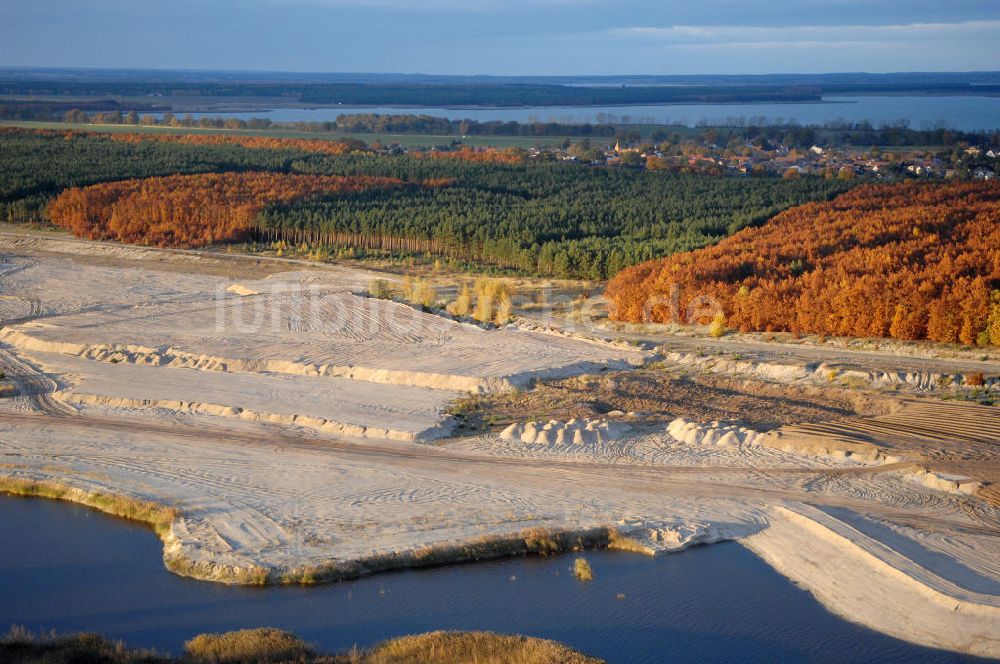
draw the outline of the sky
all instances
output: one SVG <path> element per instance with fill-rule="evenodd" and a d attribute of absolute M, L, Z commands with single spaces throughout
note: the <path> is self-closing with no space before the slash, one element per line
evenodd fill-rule
<path fill-rule="evenodd" d="M 1000 0 L 0 0 L 0 66 L 30 66 L 255 70 L 262 71 L 528 75 L 709 74 L 1000 70 Z"/>

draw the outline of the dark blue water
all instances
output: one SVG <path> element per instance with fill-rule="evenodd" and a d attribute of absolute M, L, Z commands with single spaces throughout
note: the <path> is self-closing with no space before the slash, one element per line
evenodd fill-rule
<path fill-rule="evenodd" d="M 661 124 L 693 126 L 697 124 L 724 125 L 744 124 L 763 125 L 793 122 L 804 125 L 841 121 L 857 122 L 868 121 L 877 126 L 905 121 L 914 129 L 930 129 L 940 126 L 967 131 L 1000 129 L 1000 96 L 971 96 L 828 96 L 820 102 L 796 103 L 673 104 L 654 105 L 451 109 L 438 107 L 375 107 L 341 106 L 314 109 L 292 108 L 226 113 L 219 112 L 193 113 L 194 117 L 268 118 L 275 122 L 316 122 L 333 121 L 341 114 L 367 113 L 428 115 L 453 119 L 472 119 L 482 121 L 555 122 L 578 123 L 613 122 L 627 124 Z"/>
<path fill-rule="evenodd" d="M 97 631 L 130 644 L 180 653 L 183 641 L 198 633 L 261 626 L 283 627 L 330 652 L 374 643 L 389 637 L 438 629 L 487 630 L 552 638 L 612 662 L 955 662 L 972 660 L 950 653 L 917 647 L 841 620 L 736 543 L 719 544 L 653 559 L 626 553 L 588 552 L 596 578 L 588 584 L 577 581 L 569 571 L 575 556 L 535 557 L 394 573 L 329 586 L 273 588 L 230 587 L 175 577 L 162 567 L 159 539 L 146 529 L 71 504 L 0 496 L 0 629 L 15 623 L 37 630 Z"/>

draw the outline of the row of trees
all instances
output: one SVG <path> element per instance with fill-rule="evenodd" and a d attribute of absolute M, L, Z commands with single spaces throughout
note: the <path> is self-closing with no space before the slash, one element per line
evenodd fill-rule
<path fill-rule="evenodd" d="M 342 114 L 332 123 L 323 123 L 325 130 L 330 131 L 337 130 L 354 133 L 378 133 L 480 136 L 548 136 L 615 137 L 617 129 L 611 124 L 532 122 L 522 123 L 514 121 L 480 121 L 469 119 L 451 119 L 426 115 L 365 113 L 367 114 Z"/>
<path fill-rule="evenodd" d="M 340 141 L 245 135 L 215 134 L 176 134 L 116 133 L 107 135 L 114 141 L 136 144 L 148 142 L 174 143 L 203 146 L 234 145 L 250 149 L 285 150 L 333 155 L 345 154 L 353 150 L 363 150 L 367 147 L 363 142 L 347 139 Z"/>
<path fill-rule="evenodd" d="M 933 185 L 912 183 L 857 188 L 828 203 L 812 203 L 785 211 L 760 228 L 746 229 L 708 248 L 640 265 L 620 273 L 607 289 L 617 320 L 704 323 L 721 307 L 727 323 L 743 330 L 782 331 L 1000 345 L 1000 184 L 982 182 Z"/>
<path fill-rule="evenodd" d="M 303 197 L 320 194 L 346 194 L 374 188 L 397 187 L 403 183 L 392 179 L 244 172 L 238 173 L 179 175 L 113 182 L 65 190 L 48 206 L 51 221 L 81 237 L 99 240 L 112 240 L 156 246 L 193 247 L 245 239 L 261 209 L 272 202 L 289 202 Z"/>

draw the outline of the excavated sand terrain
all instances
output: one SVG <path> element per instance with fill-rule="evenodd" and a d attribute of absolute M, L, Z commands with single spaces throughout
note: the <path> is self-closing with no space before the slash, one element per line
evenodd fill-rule
<path fill-rule="evenodd" d="M 563 548 L 575 544 L 610 545 L 653 554 L 735 538 L 846 618 L 916 643 L 1000 658 L 1000 509 L 994 498 L 1000 442 L 1000 408 L 925 400 L 908 401 L 888 414 L 756 431 L 748 425 L 687 419 L 636 429 L 608 420 L 514 423 L 495 433 L 435 440 L 450 427 L 445 408 L 459 392 L 510 389 L 536 376 L 565 375 L 642 362 L 638 350 L 512 329 L 486 331 L 360 296 L 369 275 L 338 269 L 248 275 L 234 268 L 234 279 L 202 270 L 196 257 L 170 258 L 170 270 L 142 267 L 152 250 L 138 250 L 119 265 L 108 245 L 80 245 L 101 257 L 46 254 L 22 242 L 0 267 L 0 304 L 6 323 L 0 331 L 0 366 L 21 394 L 0 400 L 0 478 L 57 482 L 88 492 L 128 494 L 178 508 L 179 515 L 164 537 L 164 562 L 177 573 L 228 583 L 332 580 L 399 567 Z M 346 328 L 326 309 L 310 309 L 316 293 L 363 322 Z M 240 311 L 255 325 L 215 324 Z M 260 319 L 250 318 L 253 301 L 265 302 Z"/>
<path fill-rule="evenodd" d="M 24 351 L 70 354 L 95 360 L 229 372 L 265 372 L 309 376 L 337 376 L 378 383 L 468 391 L 488 391 L 526 385 L 536 377 L 570 375 L 603 367 L 623 368 L 644 360 L 639 351 L 515 329 L 491 331 L 420 312 L 404 304 L 365 297 L 359 278 L 344 280 L 339 271 L 329 274 L 320 270 L 276 274 L 262 280 L 231 282 L 215 277 L 187 278 L 136 268 L 116 271 L 105 268 L 74 269 L 58 259 L 46 260 L 44 269 L 14 261 L 17 290 L 24 300 L 37 299 L 47 314 L 0 330 L 0 341 Z M 72 282 L 74 293 L 61 292 Z"/>

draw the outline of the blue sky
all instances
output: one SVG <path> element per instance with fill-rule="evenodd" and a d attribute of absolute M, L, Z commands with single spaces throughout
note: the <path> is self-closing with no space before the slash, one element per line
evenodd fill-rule
<path fill-rule="evenodd" d="M 1000 69 L 1000 0 L 196 0 L 0 0 L 0 65 L 428 73 L 453 74 L 661 74 L 886 71 L 959 71 Z"/>

